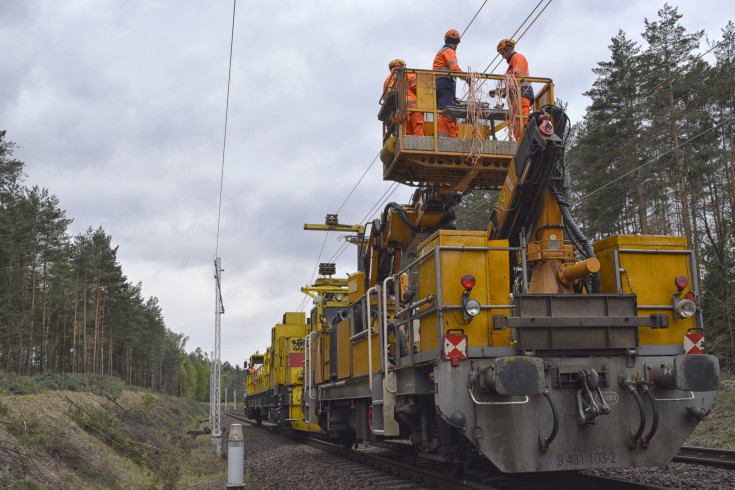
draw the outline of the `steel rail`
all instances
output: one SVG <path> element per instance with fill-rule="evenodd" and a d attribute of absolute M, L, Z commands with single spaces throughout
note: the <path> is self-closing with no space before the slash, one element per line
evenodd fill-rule
<path fill-rule="evenodd" d="M 677 462 L 694 464 L 708 466 L 714 466 L 730 470 L 735 470 L 735 451 L 722 449 L 682 446 L 672 461 Z"/>

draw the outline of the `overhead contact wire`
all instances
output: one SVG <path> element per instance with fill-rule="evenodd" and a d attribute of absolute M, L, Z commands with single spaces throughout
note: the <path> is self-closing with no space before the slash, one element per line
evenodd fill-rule
<path fill-rule="evenodd" d="M 233 0 L 233 9 L 231 35 L 231 39 L 229 59 L 228 78 L 227 86 L 226 107 L 224 130 L 223 145 L 221 171 L 219 198 L 217 227 L 216 238 L 216 246 L 215 257 L 218 257 L 219 236 L 220 232 L 221 214 L 223 188 L 224 170 L 226 147 L 227 128 L 228 122 L 229 101 L 231 80 L 231 75 L 232 59 L 234 40 L 235 17 L 236 9 L 236 0 Z"/>
<path fill-rule="evenodd" d="M 460 38 L 463 37 L 466 32 L 484 7 L 488 0 L 485 0 L 481 6 L 479 8 L 471 20 L 462 33 L 461 32 Z"/>
<path fill-rule="evenodd" d="M 329 230 L 325 233 L 325 237 L 318 257 L 316 263 L 316 265 L 313 272 L 308 284 L 311 284 L 317 271 L 322 254 L 329 234 Z M 301 305 L 297 311 L 301 311 L 304 306 L 305 306 L 306 298 L 303 299 Z"/>
<path fill-rule="evenodd" d="M 626 107 L 614 113 L 606 120 L 600 123 L 587 132 L 584 136 L 577 141 L 576 144 L 584 140 L 601 128 L 606 126 L 608 122 L 609 122 L 617 116 L 632 109 L 643 100 L 643 98 L 649 95 L 655 91 L 661 88 L 664 84 L 678 75 L 685 69 L 692 65 L 720 45 L 727 41 L 732 41 L 732 39 L 725 37 L 720 42 L 715 44 L 708 50 L 702 53 L 689 62 L 685 64 L 665 79 L 661 81 L 645 93 L 640 95 L 634 99 L 630 107 Z"/>
<path fill-rule="evenodd" d="M 617 156 L 627 151 L 636 143 L 646 139 L 661 130 L 673 121 L 677 121 L 683 116 L 695 109 L 714 96 L 735 84 L 735 79 L 720 87 L 705 95 L 679 112 L 668 118 L 639 137 L 634 139 L 628 144 L 595 163 L 576 175 L 571 177 L 572 182 L 590 171 L 610 161 Z"/>
<path fill-rule="evenodd" d="M 356 189 L 375 162 L 380 154 L 380 152 L 378 152 L 368 167 L 360 178 L 350 192 L 338 209 L 336 214 L 338 214 Z"/>
<path fill-rule="evenodd" d="M 583 201 L 591 195 L 598 192 L 642 168 L 661 159 L 663 157 L 675 151 L 675 147 L 660 155 L 654 161 L 653 159 L 634 168 L 628 172 L 592 191 L 585 194 L 584 198 L 578 200 L 570 204 L 570 206 L 575 206 Z M 716 125 L 703 131 L 683 142 L 679 146 L 680 148 L 691 143 L 693 141 L 703 135 L 718 128 L 726 123 L 732 121 L 729 119 L 725 119 Z"/>
<path fill-rule="evenodd" d="M 540 0 L 538 3 L 510 37 L 512 40 L 523 26 L 545 0 Z M 536 16 L 529 26 L 517 40 L 520 40 L 527 31 L 550 4 L 552 0 L 549 0 L 542 10 Z M 497 54 L 491 61 L 483 72 L 484 75 L 490 67 L 495 61 L 499 54 Z M 493 73 L 500 63 L 500 60 L 497 65 L 493 69 Z"/>

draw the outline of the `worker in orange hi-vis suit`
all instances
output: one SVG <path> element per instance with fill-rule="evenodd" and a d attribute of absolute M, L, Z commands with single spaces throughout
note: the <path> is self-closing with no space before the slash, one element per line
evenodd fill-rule
<path fill-rule="evenodd" d="M 521 112 L 522 116 L 522 123 L 519 127 L 518 119 L 515 115 L 517 111 L 517 105 L 511 105 L 511 111 L 514 115 L 512 120 L 511 131 L 515 140 L 518 141 L 521 133 L 520 128 L 525 126 L 528 120 L 531 105 L 534 100 L 534 94 L 533 89 L 530 83 L 523 80 L 523 77 L 530 76 L 527 59 L 522 55 L 514 50 L 516 41 L 511 39 L 502 39 L 497 46 L 497 52 L 507 60 L 509 66 L 505 73 L 520 78 Z M 505 89 L 500 89 L 497 94 L 501 96 L 505 96 Z"/>
<path fill-rule="evenodd" d="M 406 134 L 424 136 L 424 113 L 408 111 L 406 118 Z M 407 109 L 417 108 L 416 73 L 408 73 L 406 76 L 406 103 Z M 396 88 L 397 84 L 395 77 L 395 70 L 401 67 L 405 67 L 405 62 L 400 59 L 395 59 L 389 62 L 390 75 L 385 79 L 383 94 L 381 100 L 384 100 L 387 95 L 388 91 Z"/>
<path fill-rule="evenodd" d="M 450 29 L 445 35 L 445 44 L 436 55 L 433 62 L 433 70 L 438 71 L 451 71 L 464 72 L 459 66 L 457 61 L 456 52 L 457 47 L 460 42 L 460 35 L 458 31 L 454 29 Z M 441 110 L 448 106 L 453 104 L 456 96 L 456 81 L 454 77 L 436 77 L 436 86 L 437 109 Z M 440 137 L 458 137 L 458 125 L 455 119 L 443 115 L 439 115 L 437 123 L 437 135 Z"/>

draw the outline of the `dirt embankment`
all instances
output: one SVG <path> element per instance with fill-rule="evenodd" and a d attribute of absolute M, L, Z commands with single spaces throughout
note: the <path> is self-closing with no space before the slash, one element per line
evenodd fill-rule
<path fill-rule="evenodd" d="M 187 434 L 188 430 L 198 427 L 208 415 L 207 405 L 185 399 L 164 396 L 140 391 L 123 391 L 113 396 L 65 391 L 50 391 L 32 395 L 0 395 L 0 488 L 35 486 L 54 488 L 203 488 L 216 481 L 221 489 L 226 483 L 226 460 L 215 455 L 208 439 Z"/>

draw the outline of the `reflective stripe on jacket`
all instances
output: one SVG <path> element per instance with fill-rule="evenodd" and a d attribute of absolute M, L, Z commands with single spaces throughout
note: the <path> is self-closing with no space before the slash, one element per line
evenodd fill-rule
<path fill-rule="evenodd" d="M 436 55 L 433 62 L 433 70 L 442 71 L 454 71 L 463 72 L 463 71 L 458 64 L 455 50 L 449 44 L 445 44 Z"/>
<path fill-rule="evenodd" d="M 406 94 L 407 106 L 412 107 L 417 105 L 417 78 L 415 73 L 407 73 L 407 90 Z"/>
<path fill-rule="evenodd" d="M 521 54 L 515 52 L 508 58 L 508 68 L 506 73 L 517 77 L 523 77 L 530 76 L 527 59 Z M 521 81 L 520 84 L 521 92 L 521 96 L 529 99 L 533 101 L 535 97 L 531 84 L 527 82 Z"/>

